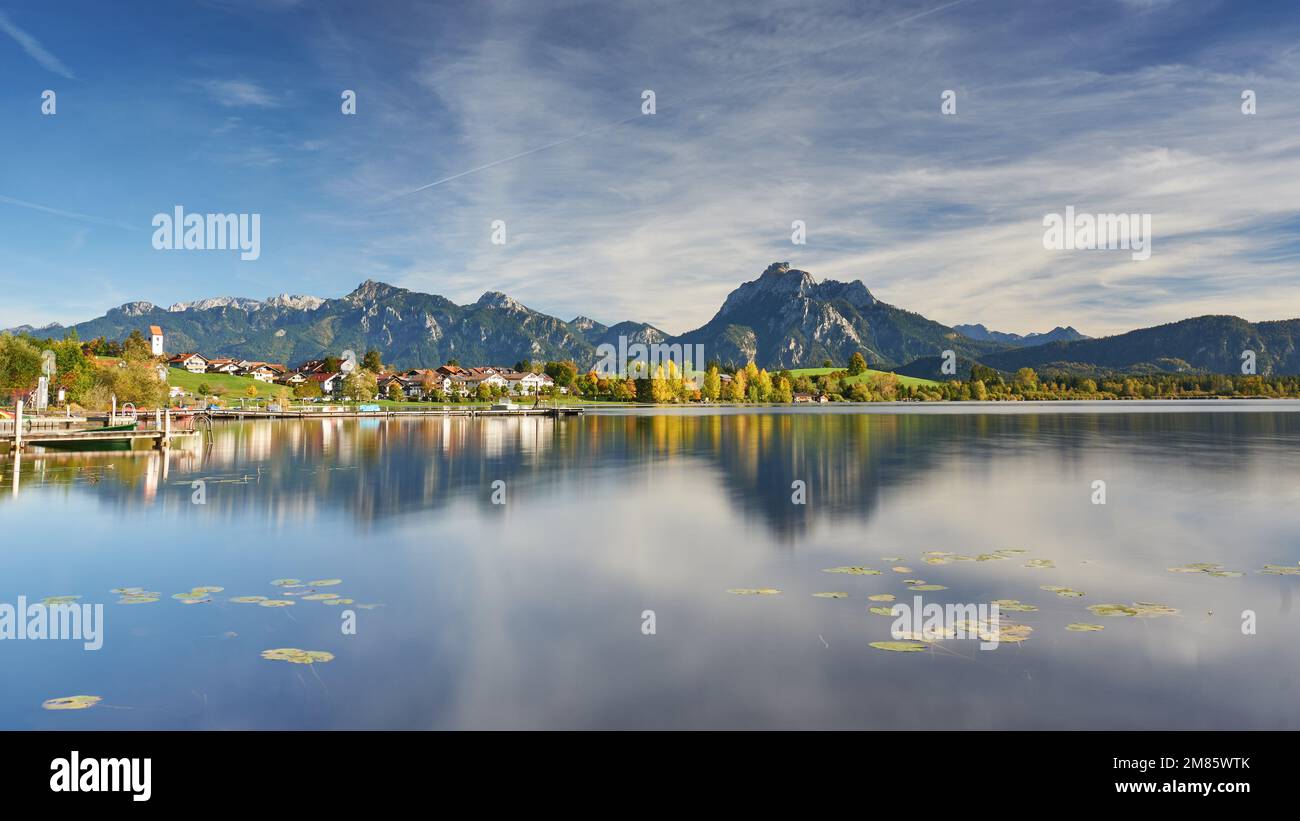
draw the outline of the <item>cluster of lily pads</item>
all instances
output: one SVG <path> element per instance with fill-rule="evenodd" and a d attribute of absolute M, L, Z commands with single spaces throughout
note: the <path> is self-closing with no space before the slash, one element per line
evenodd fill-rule
<path fill-rule="evenodd" d="M 908 632 L 891 641 L 870 642 L 872 648 L 899 652 L 914 652 L 931 648 L 936 642 L 961 636 L 978 636 L 981 640 L 1017 644 L 1026 640 L 1033 631 L 1032 627 L 995 618 L 984 622 L 975 622 L 942 628 L 927 626 L 919 636 Z M 1096 616 L 1152 618 L 1180 614 L 1179 609 L 1152 602 L 1135 602 L 1131 604 L 1095 604 L 1086 608 Z M 920 560 L 931 565 L 942 565 L 965 561 L 979 562 L 1008 560 L 1028 552 L 1021 549 L 1006 549 L 970 555 L 939 551 L 925 551 Z M 1241 572 L 1226 570 L 1218 563 L 1201 562 L 1170 569 L 1171 572 L 1202 573 L 1218 577 L 1241 576 Z M 895 601 L 894 593 L 868 595 L 869 601 L 883 603 L 867 607 L 872 615 L 891 617 L 895 615 L 889 603 Z M 884 575 L 885 571 L 858 565 L 825 568 L 823 572 L 843 575 L 874 576 Z M 994 600 L 1000 612 L 1038 612 L 1038 606 L 1013 599 Z M 1085 596 L 1084 592 L 1060 585 L 1041 585 L 1040 589 L 1063 598 L 1079 598 Z M 944 590 L 946 586 L 930 583 L 918 578 L 903 579 L 909 590 L 921 592 Z M 726 592 L 738 595 L 777 595 L 783 591 L 775 588 L 733 588 Z M 1103 625 L 1085 622 L 1071 622 L 1064 628 L 1071 632 L 1097 632 L 1105 629 Z M 1258 572 L 1300 576 L 1300 568 L 1265 564 L 1265 569 Z M 893 564 L 902 560 L 899 556 L 883 557 L 895 574 L 912 574 L 912 568 Z M 1054 569 L 1054 561 L 1046 559 L 1028 559 L 1022 566 L 1037 569 Z M 846 591 L 813 592 L 812 597 L 827 599 L 841 599 L 850 597 Z"/>
<path fill-rule="evenodd" d="M 1222 564 L 1211 562 L 1196 562 L 1177 567 L 1167 568 L 1171 573 L 1202 574 L 1222 578 L 1236 578 L 1244 576 L 1245 572 L 1234 570 L 1224 570 Z M 1264 575 L 1277 575 L 1300 576 L 1300 566 L 1265 564 L 1257 573 Z"/>
<path fill-rule="evenodd" d="M 1201 573 L 1215 577 L 1240 577 L 1244 575 L 1241 571 L 1224 570 L 1222 564 L 1209 562 L 1198 562 L 1176 567 L 1168 568 L 1169 572 L 1178 573 Z"/>
<path fill-rule="evenodd" d="M 189 591 L 184 593 L 173 594 L 172 598 L 179 601 L 183 604 L 191 605 L 211 602 L 210 594 L 222 592 L 224 588 L 220 586 L 196 586 Z"/>
<path fill-rule="evenodd" d="M 355 600 L 336 593 L 318 592 L 317 588 L 338 586 L 342 579 L 328 578 L 306 581 L 295 579 L 276 579 L 270 583 L 281 590 L 283 598 L 273 599 L 261 595 L 238 596 L 228 599 L 234 603 L 247 603 L 274 608 L 295 605 L 294 598 L 320 602 L 327 605 L 353 605 Z M 336 657 L 327 651 L 292 648 L 275 648 L 260 652 L 263 659 L 300 664 L 314 664 L 330 662 Z M 90 708 L 102 701 L 102 697 L 89 695 L 77 695 L 48 699 L 41 704 L 44 710 L 78 710 Z M 140 604 L 158 602 L 163 594 L 140 587 L 119 587 L 110 591 L 120 596 L 118 604 Z M 184 604 L 196 604 L 212 602 L 211 594 L 223 592 L 222 586 L 196 586 L 187 592 L 174 594 L 172 598 Z M 72 603 L 82 597 L 74 595 L 48 596 L 41 601 L 46 606 Z M 378 604 L 359 604 L 359 608 L 372 609 L 383 605 Z M 777 593 L 781 591 L 763 590 L 738 592 Z M 234 636 L 233 632 L 222 635 Z"/>
<path fill-rule="evenodd" d="M 281 595 L 285 598 L 273 599 L 260 595 L 234 597 L 230 601 L 237 603 L 253 603 L 266 607 L 281 607 L 295 605 L 294 598 L 301 598 L 306 601 L 318 601 L 328 605 L 350 605 L 356 603 L 352 599 L 336 593 L 325 593 L 317 592 L 317 588 L 334 586 L 342 583 L 341 579 L 334 578 L 305 581 L 297 579 L 286 578 L 273 580 L 270 584 L 281 589 Z"/>
<path fill-rule="evenodd" d="M 143 588 L 139 587 L 120 587 L 109 591 L 120 596 L 116 604 L 140 604 L 155 603 L 159 601 L 161 597 L 161 593 L 156 591 L 147 591 Z"/>
<path fill-rule="evenodd" d="M 1257 572 L 1266 575 L 1300 575 L 1300 566 L 1283 566 L 1270 564 L 1266 564 L 1263 569 Z"/>

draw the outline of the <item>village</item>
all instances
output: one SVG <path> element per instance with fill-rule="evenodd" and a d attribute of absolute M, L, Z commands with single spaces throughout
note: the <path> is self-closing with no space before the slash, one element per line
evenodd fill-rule
<path fill-rule="evenodd" d="M 652 370 L 644 365 L 623 365 L 630 373 L 602 374 L 598 367 L 583 373 L 573 361 L 539 362 L 520 361 L 513 365 L 462 365 L 454 359 L 432 368 L 393 369 L 383 364 L 380 351 L 368 351 L 360 362 L 352 351 L 343 351 L 341 356 L 326 356 L 293 364 L 207 355 L 197 351 L 166 353 L 166 338 L 160 326 L 150 325 L 146 336 L 149 352 L 159 364 L 159 378 L 168 384 L 169 397 L 178 404 L 193 399 L 217 406 L 267 402 L 281 409 L 291 400 L 299 403 L 385 400 L 394 403 L 444 402 L 509 403 L 515 399 L 532 398 L 535 405 L 543 398 L 624 401 L 655 404 L 685 401 L 773 401 L 780 404 L 827 403 L 826 379 L 786 372 L 774 375 L 750 365 L 730 373 L 711 364 L 706 372 L 681 369 L 670 358 Z M 195 382 L 206 373 L 219 377 L 241 377 L 253 381 L 235 391 L 219 382 Z M 167 378 L 174 368 L 192 375 L 184 382 Z M 822 372 L 836 372 L 828 363 Z M 267 386 L 260 392 L 252 382 Z M 865 359 L 857 373 L 866 371 Z"/>
<path fill-rule="evenodd" d="M 374 396 L 395 400 L 420 401 L 458 397 L 494 398 L 507 395 L 523 397 L 549 393 L 555 386 L 554 380 L 546 374 L 500 366 L 464 367 L 454 364 L 445 364 L 436 368 L 410 369 L 401 372 L 381 371 L 373 374 L 375 381 Z M 295 399 L 336 399 L 345 397 L 348 371 L 329 367 L 338 360 L 322 359 L 309 360 L 293 368 L 281 364 L 225 358 L 206 358 L 197 353 L 184 353 L 167 358 L 168 365 L 195 374 L 207 373 L 249 377 L 259 382 L 286 387 L 294 391 Z M 559 387 L 559 393 L 567 393 L 567 388 Z"/>

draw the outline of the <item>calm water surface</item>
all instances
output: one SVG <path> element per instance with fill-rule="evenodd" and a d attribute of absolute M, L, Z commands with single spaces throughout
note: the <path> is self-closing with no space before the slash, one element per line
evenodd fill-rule
<path fill-rule="evenodd" d="M 1262 566 L 1300 561 L 1300 415 L 1285 403 L 1137 407 L 897 409 L 823 408 L 794 411 L 610 411 L 573 419 L 351 420 L 217 423 L 211 447 L 113 455 L 31 453 L 0 461 L 0 601 L 68 594 L 105 606 L 105 641 L 95 653 L 72 641 L 0 641 L 0 728 L 1300 728 L 1300 614 L 1293 605 L 1300 577 L 1260 575 Z M 1040 608 L 1014 617 L 1035 629 L 1026 643 L 981 652 L 972 641 L 946 642 L 947 651 L 890 654 L 868 645 L 889 638 L 890 618 L 868 614 L 868 594 L 891 593 L 909 601 L 908 578 L 947 586 L 925 598 L 940 603 L 1020 599 Z M 344 580 L 328 589 L 375 608 L 333 607 L 306 600 L 278 609 L 229 602 L 234 595 L 279 596 L 278 578 Z M 1181 614 L 1153 619 L 1096 617 L 1087 604 L 1166 603 Z M 309 667 L 261 659 L 260 651 L 280 646 L 330 651 L 334 661 Z M 926 565 L 924 550 L 971 554 L 1011 548 L 1029 551 L 1010 560 Z M 44 712 L 43 699 L 76 694 L 101 695 L 102 705 L 76 712 Z M 1218 561 L 1241 578 L 1170 573 L 1167 567 Z M 117 586 L 161 592 L 157 604 L 115 605 Z M 208 604 L 184 605 L 170 597 L 202 584 L 224 587 Z M 841 564 L 882 569 L 880 576 L 826 574 Z M 728 588 L 778 588 L 779 596 L 736 596 Z M 1107 504 L 1091 504 L 1093 480 L 1107 482 Z M 1072 586 L 1083 598 L 1059 598 L 1040 585 Z M 807 483 L 807 505 L 791 504 L 793 481 Z M 1067 632 L 1070 622 L 1104 623 L 1102 632 Z M 341 633 L 342 610 L 356 615 L 356 636 Z M 1257 635 L 1242 635 L 1245 610 L 1256 613 Z M 644 610 L 655 612 L 656 635 L 641 633 Z M 206 482 L 206 505 L 192 504 L 195 480 Z M 496 481 L 504 482 L 504 505 L 491 503 Z M 847 591 L 845 599 L 813 598 L 818 591 Z M 1028 559 L 1050 559 L 1055 568 L 1025 567 Z"/>

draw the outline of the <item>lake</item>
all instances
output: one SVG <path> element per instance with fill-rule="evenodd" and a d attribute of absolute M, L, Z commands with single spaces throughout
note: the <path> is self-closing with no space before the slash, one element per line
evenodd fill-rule
<path fill-rule="evenodd" d="M 746 409 L 597 409 L 575 418 L 332 420 L 217 422 L 210 446 L 111 455 L 29 453 L 0 459 L 0 602 L 67 595 L 103 605 L 103 647 L 89 652 L 77 641 L 0 641 L 0 727 L 7 729 L 256 728 L 1273 728 L 1300 728 L 1300 614 L 1292 605 L 1300 577 L 1259 571 L 1300 562 L 1300 402 L 1134 403 L 1130 402 Z M 1021 602 L 1037 609 L 1002 614 L 1033 632 L 989 650 L 962 638 L 932 643 L 921 652 L 891 652 L 870 645 L 889 640 L 892 618 L 868 612 L 884 594 L 936 603 Z M 303 665 L 260 656 L 274 647 L 325 651 L 333 660 Z M 82 693 L 103 699 L 89 710 L 43 711 L 43 700 Z M 1177 610 L 1098 616 L 1091 605 L 1153 603 Z M 121 587 L 159 593 L 157 601 L 119 605 Z M 247 595 L 294 602 L 277 608 L 230 601 Z M 172 597 L 203 586 L 223 588 L 188 603 Z M 342 581 L 290 588 L 273 580 Z M 824 572 L 857 566 L 880 574 Z"/>

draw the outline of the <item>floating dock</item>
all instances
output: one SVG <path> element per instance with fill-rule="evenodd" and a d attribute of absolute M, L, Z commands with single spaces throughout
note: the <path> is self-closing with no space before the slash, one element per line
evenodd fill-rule
<path fill-rule="evenodd" d="M 202 433 L 195 424 L 196 416 L 189 414 L 174 420 L 170 410 L 132 416 L 104 416 L 105 424 L 99 428 L 84 427 L 91 419 L 71 417 L 24 417 L 23 403 L 19 402 L 13 419 L 0 419 L 0 453 L 18 451 L 34 446 L 84 451 L 131 449 L 136 442 L 149 442 L 154 449 L 166 449 L 175 441 L 200 437 Z"/>

